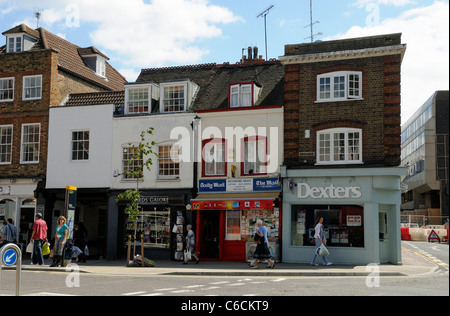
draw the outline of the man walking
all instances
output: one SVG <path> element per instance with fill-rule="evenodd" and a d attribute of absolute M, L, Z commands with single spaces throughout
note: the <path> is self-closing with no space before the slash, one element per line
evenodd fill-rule
<path fill-rule="evenodd" d="M 17 235 L 17 229 L 13 224 L 13 220 L 10 218 L 8 218 L 8 219 L 5 226 L 4 226 L 1 239 L 1 246 L 3 246 L 10 243 L 16 243 Z"/>
<path fill-rule="evenodd" d="M 42 253 L 42 246 L 47 239 L 47 226 L 46 222 L 42 218 L 42 214 L 37 212 L 36 216 L 36 220 L 33 225 L 33 229 L 31 238 L 30 242 L 34 242 L 33 243 L 32 264 L 36 264 L 43 265 L 44 261 Z"/>

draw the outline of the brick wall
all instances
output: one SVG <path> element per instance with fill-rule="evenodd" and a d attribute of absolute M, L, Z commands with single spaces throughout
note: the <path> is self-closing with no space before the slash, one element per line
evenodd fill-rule
<path fill-rule="evenodd" d="M 58 69 L 58 53 L 53 50 L 41 50 L 7 54 L 0 54 L 0 78 L 14 77 L 14 102 L 0 102 L 0 125 L 13 125 L 13 139 L 12 164 L 0 165 L 0 178 L 45 178 L 47 162 L 47 148 L 49 113 L 49 105 L 59 105 L 69 93 L 96 92 L 105 90 L 81 78 Z M 39 163 L 31 164 L 21 164 L 20 160 L 22 125 L 29 123 L 40 123 L 40 142 Z M 38 100 L 26 101 L 22 100 L 23 76 L 42 75 L 42 98 Z"/>
<path fill-rule="evenodd" d="M 285 65 L 285 87 L 284 91 L 285 105 L 285 165 L 290 166 L 313 166 L 316 162 L 316 133 L 321 130 L 342 127 L 362 129 L 362 138 L 363 162 L 365 166 L 396 166 L 400 164 L 400 73 L 401 55 L 396 55 L 384 57 L 357 58 L 344 60 Z M 317 79 L 318 75 L 336 71 L 362 71 L 363 100 L 354 100 L 334 102 L 324 102 L 316 103 Z M 311 138 L 305 138 L 305 130 L 310 130 Z"/>

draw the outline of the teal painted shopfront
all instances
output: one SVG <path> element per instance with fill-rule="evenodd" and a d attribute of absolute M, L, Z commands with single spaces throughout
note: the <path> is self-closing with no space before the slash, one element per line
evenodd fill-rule
<path fill-rule="evenodd" d="M 401 200 L 400 186 L 402 177 L 406 174 L 406 168 L 335 168 L 337 169 L 294 170 L 282 169 L 283 185 L 283 225 L 282 258 L 283 262 L 310 263 L 314 250 L 313 238 L 315 221 L 318 216 L 324 216 L 324 233 L 327 240 L 327 246 L 330 252 L 329 261 L 338 264 L 353 264 L 357 265 L 375 263 L 384 263 L 401 264 L 400 208 Z"/>

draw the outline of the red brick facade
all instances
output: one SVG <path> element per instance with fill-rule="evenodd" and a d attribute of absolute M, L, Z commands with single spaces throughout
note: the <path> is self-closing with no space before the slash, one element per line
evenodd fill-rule
<path fill-rule="evenodd" d="M 293 57 L 285 65 L 285 87 L 284 91 L 285 111 L 285 164 L 289 167 L 310 167 L 315 165 L 317 161 L 316 147 L 317 143 L 316 135 L 318 131 L 331 128 L 357 128 L 362 130 L 362 161 L 364 166 L 398 166 L 400 162 L 401 141 L 400 136 L 400 96 L 401 68 L 402 52 L 397 52 L 377 54 L 365 51 L 365 54 L 350 54 L 343 57 L 336 58 L 332 55 L 328 58 L 315 58 L 306 62 L 298 57 L 298 64 Z M 356 71 L 362 73 L 362 98 L 353 100 L 322 102 L 317 102 L 317 76 L 323 74 L 338 71 Z M 335 41 L 330 43 L 310 44 L 312 48 L 306 44 L 285 46 L 287 59 L 293 54 L 306 50 L 310 59 L 315 49 L 323 49 L 316 56 L 328 51 L 333 53 L 333 48 L 348 50 L 352 48 L 353 42 L 349 40 L 342 43 Z M 310 138 L 305 137 L 305 131 L 310 131 Z M 368 45 L 375 41 L 368 40 Z"/>

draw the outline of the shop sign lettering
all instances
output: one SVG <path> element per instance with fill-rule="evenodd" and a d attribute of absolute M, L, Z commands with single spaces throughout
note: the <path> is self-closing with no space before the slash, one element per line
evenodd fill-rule
<path fill-rule="evenodd" d="M 359 186 L 345 187 L 334 186 L 333 184 L 327 187 L 312 187 L 305 183 L 298 183 L 298 198 L 301 199 L 311 198 L 316 199 L 359 199 L 362 195 L 361 191 Z"/>
<path fill-rule="evenodd" d="M 168 204 L 169 202 L 169 197 L 167 196 L 141 196 L 139 199 L 139 204 L 142 205 L 149 205 Z"/>

